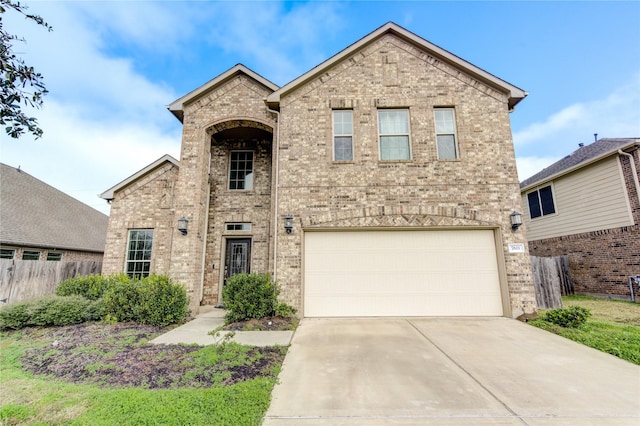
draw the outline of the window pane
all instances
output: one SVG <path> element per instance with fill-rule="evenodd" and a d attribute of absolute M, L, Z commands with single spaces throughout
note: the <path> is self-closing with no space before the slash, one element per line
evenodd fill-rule
<path fill-rule="evenodd" d="M 49 252 L 47 255 L 47 261 L 61 261 L 62 255 L 62 253 Z"/>
<path fill-rule="evenodd" d="M 23 253 L 22 260 L 39 260 L 40 256 L 40 252 L 38 251 L 31 251 L 25 250 Z"/>
<path fill-rule="evenodd" d="M 348 110 L 341 110 L 339 111 L 334 111 L 334 135 L 352 135 L 352 111 Z"/>
<path fill-rule="evenodd" d="M 440 134 L 445 133 L 455 133 L 454 115 L 452 109 L 436 109 L 435 111 L 436 133 Z"/>
<path fill-rule="evenodd" d="M 456 159 L 457 157 L 455 143 L 455 139 L 454 135 L 438 135 L 437 139 L 438 159 Z"/>
<path fill-rule="evenodd" d="M 14 258 L 15 250 L 13 249 L 0 249 L 0 258 L 5 259 L 12 259 Z"/>
<path fill-rule="evenodd" d="M 129 241 L 127 257 L 126 271 L 129 276 L 134 277 L 149 276 L 152 250 L 153 230 L 129 230 Z"/>
<path fill-rule="evenodd" d="M 381 110 L 379 113 L 379 130 L 380 134 L 409 134 L 408 117 L 408 112 L 405 110 Z"/>
<path fill-rule="evenodd" d="M 409 136 L 380 136 L 380 155 L 382 160 L 407 160 L 410 158 L 409 153 Z"/>
<path fill-rule="evenodd" d="M 552 190 L 550 185 L 539 190 L 540 194 L 540 198 L 542 206 L 542 211 L 543 215 L 546 215 L 555 213 L 555 209 L 553 201 Z"/>
<path fill-rule="evenodd" d="M 352 137 L 341 136 L 343 137 L 335 137 L 334 144 L 334 159 L 338 161 L 351 161 L 353 158 Z"/>
<path fill-rule="evenodd" d="M 235 151 L 237 152 L 231 152 L 229 182 L 229 189 L 235 189 L 240 190 L 253 188 L 252 182 L 253 180 L 253 152 Z"/>
<path fill-rule="evenodd" d="M 535 191 L 528 194 L 527 193 L 530 215 L 532 219 L 542 216 L 539 202 L 538 193 L 539 192 Z"/>

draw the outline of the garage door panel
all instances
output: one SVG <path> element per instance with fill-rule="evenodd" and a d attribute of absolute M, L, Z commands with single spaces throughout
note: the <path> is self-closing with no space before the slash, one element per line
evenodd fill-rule
<path fill-rule="evenodd" d="M 305 279 L 304 316 L 434 316 L 457 315 L 503 315 L 493 231 L 407 231 L 309 232 L 305 234 Z"/>

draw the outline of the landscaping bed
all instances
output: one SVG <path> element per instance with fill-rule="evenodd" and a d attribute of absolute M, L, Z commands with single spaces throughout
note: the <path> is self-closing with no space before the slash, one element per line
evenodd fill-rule
<path fill-rule="evenodd" d="M 30 328 L 19 332 L 20 338 L 28 340 L 31 346 L 21 358 L 22 368 L 36 375 L 44 375 L 73 383 L 88 383 L 111 387 L 142 387 L 152 389 L 181 388 L 188 387 L 204 388 L 216 385 L 230 385 L 255 378 L 271 376 L 283 361 L 286 349 L 270 347 L 245 347 L 229 343 L 219 346 L 202 347 L 193 345 L 151 345 L 146 342 L 166 330 L 159 327 L 134 324 L 105 325 L 101 324 L 80 324 L 56 328 Z"/>

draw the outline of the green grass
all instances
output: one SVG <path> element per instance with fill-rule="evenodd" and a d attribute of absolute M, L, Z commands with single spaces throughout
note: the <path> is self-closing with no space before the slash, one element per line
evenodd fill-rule
<path fill-rule="evenodd" d="M 229 385 L 224 383 L 230 371 L 215 371 L 220 377 L 212 387 L 204 388 L 175 386 L 168 389 L 147 389 L 140 387 L 106 387 L 99 384 L 79 384 L 69 383 L 49 376 L 37 376 L 23 369 L 21 363 L 22 356 L 29 350 L 49 347 L 54 338 L 46 336 L 52 329 L 42 329 L 42 338 L 21 332 L 0 333 L 0 425 L 228 425 L 259 425 L 270 403 L 271 391 L 276 382 L 280 366 L 275 366 L 269 376 L 256 378 Z M 193 352 L 191 358 L 184 362 L 197 374 L 210 374 L 213 366 L 227 365 L 231 368 L 245 364 L 257 357 L 248 347 L 235 344 L 229 344 L 222 347 L 209 346 Z M 97 362 L 88 369 L 97 369 L 104 366 Z M 91 346 L 82 350 L 91 353 Z M 160 358 L 167 355 L 160 351 Z M 133 339 L 124 339 L 131 343 Z"/>
<path fill-rule="evenodd" d="M 576 306 L 581 306 L 590 310 L 592 315 L 583 326 L 576 328 L 564 328 L 548 322 L 538 319 L 529 322 L 529 324 L 615 356 L 633 363 L 640 365 L 640 304 L 622 301 L 580 296 L 565 296 L 563 300 L 563 307 Z"/>

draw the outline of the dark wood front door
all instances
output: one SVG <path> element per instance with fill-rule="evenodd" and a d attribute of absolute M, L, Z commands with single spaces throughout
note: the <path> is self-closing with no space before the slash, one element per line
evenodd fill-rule
<path fill-rule="evenodd" d="M 225 280 L 236 274 L 243 273 L 250 273 L 251 245 L 251 239 L 247 238 L 241 239 L 227 239 L 225 257 L 225 270 L 224 272 Z"/>

